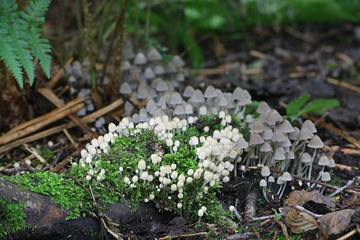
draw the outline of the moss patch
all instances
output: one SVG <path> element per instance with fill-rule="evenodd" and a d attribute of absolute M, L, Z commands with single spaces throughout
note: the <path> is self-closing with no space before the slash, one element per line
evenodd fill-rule
<path fill-rule="evenodd" d="M 5 238 L 8 234 L 12 234 L 18 231 L 26 228 L 25 220 L 26 216 L 23 210 L 23 206 L 21 202 L 17 203 L 13 203 L 9 198 L 4 198 L 6 199 L 0 199 L 0 239 L 5 239 Z"/>

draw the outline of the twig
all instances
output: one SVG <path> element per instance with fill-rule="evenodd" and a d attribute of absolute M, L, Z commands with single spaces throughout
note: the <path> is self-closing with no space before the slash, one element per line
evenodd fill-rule
<path fill-rule="evenodd" d="M 184 238 L 191 237 L 202 236 L 208 234 L 208 232 L 199 232 L 201 233 L 188 234 L 173 236 L 166 236 L 158 239 L 161 240 L 167 240 L 179 238 Z"/>
<path fill-rule="evenodd" d="M 258 217 L 254 217 L 253 216 L 252 221 L 260 221 L 270 219 L 272 219 L 276 216 L 274 215 L 270 215 L 266 216 Z"/>
<path fill-rule="evenodd" d="M 103 214 L 99 214 L 100 213 L 101 213 L 101 212 L 98 206 L 97 205 L 91 186 L 89 186 L 90 191 L 93 201 L 93 205 L 96 209 L 98 213 L 97 215 L 99 216 L 97 217 L 100 217 L 101 222 L 105 228 L 112 236 L 118 240 L 122 240 L 122 239 L 119 235 L 114 232 L 109 228 L 108 228 L 106 223 L 104 219 L 106 215 Z M 107 220 L 111 220 L 107 217 L 106 216 Z"/>
<path fill-rule="evenodd" d="M 345 88 L 356 92 L 360 92 L 360 87 L 358 87 L 348 83 L 339 81 L 335 79 L 331 78 L 327 78 L 327 82 L 331 83 L 331 84 Z"/>
<path fill-rule="evenodd" d="M 37 150 L 31 147 L 30 147 L 26 144 L 24 144 L 24 148 L 36 158 L 42 163 L 46 165 L 48 164 L 46 160 L 37 152 Z"/>
<path fill-rule="evenodd" d="M 349 186 L 353 184 L 356 178 L 354 177 L 353 179 L 348 181 L 345 185 L 339 188 L 332 193 L 327 196 L 327 198 L 331 199 L 329 198 L 331 198 L 345 189 L 349 187 Z"/>
<path fill-rule="evenodd" d="M 65 117 L 72 113 L 79 111 L 84 105 L 84 98 L 80 98 L 72 101 L 57 109 L 53 110 L 53 111 L 35 119 L 27 122 L 16 127 L 15 131 L 13 130 L 9 133 L 1 137 L 0 138 L 0 144 L 4 144 L 20 138 L 38 130 L 56 121 Z"/>
<path fill-rule="evenodd" d="M 36 90 L 51 102 L 57 107 L 62 107 L 64 104 L 55 94 L 51 89 L 45 88 L 41 88 Z M 94 138 L 98 136 L 97 135 L 91 131 L 87 124 L 80 119 L 79 117 L 74 114 L 67 116 L 78 126 L 86 133 L 90 136 Z"/>
<path fill-rule="evenodd" d="M 63 129 L 63 131 L 65 135 L 70 142 L 72 146 L 76 149 L 78 148 L 77 144 L 75 142 L 72 138 L 70 134 L 67 130 L 68 129 Z"/>
<path fill-rule="evenodd" d="M 70 58 L 66 63 L 63 69 L 62 67 L 51 79 L 48 83 L 48 85 L 50 88 L 54 88 L 54 87 L 61 78 L 63 76 L 64 72 L 64 68 L 71 64 L 73 62 L 73 58 Z"/>
<path fill-rule="evenodd" d="M 31 142 L 51 135 L 61 131 L 66 128 L 67 129 L 76 126 L 74 122 L 70 122 L 61 125 L 41 132 L 28 137 L 26 137 L 2 146 L 0 146 L 0 153 L 10 150 L 25 143 Z M 102 116 L 115 109 L 123 104 L 123 100 L 122 99 L 118 99 L 118 100 L 107 106 L 81 119 L 85 122 L 87 123 L 94 122 L 98 117 Z"/>
<path fill-rule="evenodd" d="M 338 240 L 345 240 L 356 234 L 358 231 L 359 230 L 355 229 L 353 230 L 339 238 L 336 239 Z"/>
<path fill-rule="evenodd" d="M 295 209 L 300 210 L 298 211 L 304 212 L 309 215 L 315 218 L 320 218 L 324 215 L 320 214 L 317 214 L 310 211 L 301 206 L 297 205 L 295 205 Z"/>
<path fill-rule="evenodd" d="M 11 240 L 13 240 L 9 231 L 8 230 L 4 221 L 4 219 L 2 219 L 2 225 L 4 226 L 5 230 L 7 233 L 7 234 Z"/>

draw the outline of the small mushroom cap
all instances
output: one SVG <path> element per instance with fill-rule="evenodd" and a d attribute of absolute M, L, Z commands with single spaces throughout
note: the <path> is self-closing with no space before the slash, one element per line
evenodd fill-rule
<path fill-rule="evenodd" d="M 184 89 L 183 95 L 184 97 L 191 98 L 193 95 L 195 91 L 193 87 L 189 85 Z"/>
<path fill-rule="evenodd" d="M 147 67 L 145 70 L 144 75 L 145 79 L 151 79 L 155 78 L 155 74 L 151 68 Z"/>
<path fill-rule="evenodd" d="M 181 105 L 177 105 L 174 110 L 173 114 L 176 115 L 181 115 L 185 114 L 185 111 L 183 106 Z"/>
<path fill-rule="evenodd" d="M 302 127 L 298 135 L 297 141 L 298 140 L 306 140 L 310 139 L 314 136 L 307 127 L 302 126 Z"/>
<path fill-rule="evenodd" d="M 209 85 L 206 89 L 204 93 L 204 97 L 207 98 L 216 98 L 217 96 L 216 89 L 211 85 Z"/>
<path fill-rule="evenodd" d="M 318 162 L 318 165 L 323 166 L 329 166 L 330 164 L 330 162 L 327 156 L 323 155 L 324 156 L 321 156 Z"/>
<path fill-rule="evenodd" d="M 286 171 L 286 173 L 285 171 L 281 177 L 282 180 L 285 181 L 291 181 L 292 179 L 292 177 L 289 172 Z"/>
<path fill-rule="evenodd" d="M 111 131 L 111 133 L 116 131 L 117 129 L 116 125 L 115 124 L 111 122 L 110 124 L 109 122 L 108 129 L 110 133 Z"/>
<path fill-rule="evenodd" d="M 172 62 L 177 68 L 182 68 L 185 64 L 183 60 L 177 55 L 173 57 Z"/>
<path fill-rule="evenodd" d="M 154 73 L 157 75 L 163 75 L 165 72 L 165 70 L 163 66 L 161 65 L 156 65 L 154 69 Z"/>
<path fill-rule="evenodd" d="M 182 104 L 182 99 L 181 95 L 177 92 L 172 92 L 171 95 L 169 102 L 170 105 L 173 105 Z"/>
<path fill-rule="evenodd" d="M 201 103 L 205 102 L 205 99 L 204 99 L 202 91 L 198 89 L 197 88 L 191 98 L 191 101 L 195 103 Z"/>
<path fill-rule="evenodd" d="M 271 110 L 271 109 L 267 103 L 263 101 L 262 100 L 259 104 L 257 109 L 256 112 L 260 114 L 264 112 L 264 113 L 272 111 Z"/>
<path fill-rule="evenodd" d="M 169 73 L 176 73 L 177 71 L 177 70 L 173 63 L 172 64 L 171 62 L 167 64 L 165 68 L 166 72 Z"/>
<path fill-rule="evenodd" d="M 261 174 L 264 178 L 265 177 L 269 176 L 271 172 L 270 171 L 269 167 L 268 166 L 264 166 L 264 168 L 263 166 L 261 170 Z"/>
<path fill-rule="evenodd" d="M 269 176 L 268 178 L 268 182 L 271 182 L 269 183 L 274 182 L 275 182 L 275 180 L 273 176 Z"/>
<path fill-rule="evenodd" d="M 130 83 L 124 82 L 123 82 L 120 88 L 119 92 L 122 94 L 128 94 L 132 93 L 132 89 L 130 85 L 128 84 Z"/>
<path fill-rule="evenodd" d="M 277 148 L 276 149 L 274 155 L 274 160 L 284 160 L 286 159 L 285 155 L 285 151 L 283 147 L 279 147 Z"/>
<path fill-rule="evenodd" d="M 278 177 L 277 182 L 277 184 L 281 185 L 285 183 L 285 181 L 283 181 L 281 177 Z"/>
<path fill-rule="evenodd" d="M 235 145 L 234 148 L 238 150 L 244 149 L 248 147 L 249 145 L 247 141 L 243 138 L 242 137 L 237 140 Z"/>
<path fill-rule="evenodd" d="M 283 120 L 280 114 L 274 109 L 272 109 L 269 113 L 267 117 L 266 122 L 270 125 L 274 125 L 279 122 L 281 122 Z"/>
<path fill-rule="evenodd" d="M 329 166 L 327 167 L 331 168 L 333 168 L 337 165 L 336 164 L 333 158 L 332 158 L 330 159 L 329 160 Z"/>
<path fill-rule="evenodd" d="M 321 178 L 322 181 L 330 181 L 331 180 L 330 173 L 328 172 L 324 172 Z"/>
<path fill-rule="evenodd" d="M 265 131 L 265 127 L 262 122 L 258 119 L 257 119 L 251 124 L 250 128 L 250 132 L 253 133 L 263 133 L 261 132 Z"/>
<path fill-rule="evenodd" d="M 192 105 L 187 103 L 184 108 L 185 114 L 193 114 L 193 109 Z"/>
<path fill-rule="evenodd" d="M 262 137 L 258 134 L 257 133 L 255 134 L 251 134 L 250 137 L 250 145 L 258 145 L 264 143 L 264 141 Z"/>
<path fill-rule="evenodd" d="M 263 139 L 266 140 L 271 140 L 273 138 L 274 134 L 272 129 L 265 129 L 263 133 L 262 134 Z"/>
<path fill-rule="evenodd" d="M 316 128 L 312 121 L 311 120 L 307 120 L 303 123 L 303 127 L 304 126 L 310 130 L 310 132 L 315 133 L 317 132 Z"/>
<path fill-rule="evenodd" d="M 260 150 L 262 152 L 272 152 L 273 150 L 270 144 L 268 144 L 270 143 L 266 141 L 261 145 Z"/>
<path fill-rule="evenodd" d="M 183 73 L 180 72 L 176 74 L 175 80 L 179 82 L 183 82 L 185 79 L 185 77 Z"/>
<path fill-rule="evenodd" d="M 311 148 L 323 148 L 324 146 L 324 144 L 318 135 L 314 135 L 309 142 L 307 146 Z"/>
<path fill-rule="evenodd" d="M 236 87 L 233 92 L 232 97 L 232 99 L 233 101 L 240 100 L 243 94 L 243 90 L 239 87 Z"/>
<path fill-rule="evenodd" d="M 261 179 L 259 185 L 262 187 L 266 187 L 267 185 L 267 183 L 265 179 Z"/>
<path fill-rule="evenodd" d="M 228 109 L 230 108 L 226 106 L 228 106 L 228 102 L 227 98 L 223 95 L 219 97 L 218 100 L 218 105 L 222 107 L 227 107 Z"/>
<path fill-rule="evenodd" d="M 160 92 L 164 92 L 168 90 L 169 89 L 167 84 L 164 80 L 160 79 L 159 81 L 158 79 L 158 82 L 155 89 L 156 89 L 156 91 Z"/>
<path fill-rule="evenodd" d="M 144 54 L 140 52 L 135 56 L 134 63 L 134 64 L 141 65 L 145 64 L 147 61 L 147 60 Z"/>
<path fill-rule="evenodd" d="M 158 61 L 162 60 L 162 56 L 161 55 L 156 48 L 152 47 L 151 47 L 148 52 L 147 57 L 148 60 L 153 62 L 154 61 Z"/>
<path fill-rule="evenodd" d="M 312 158 L 310 154 L 306 152 L 304 152 L 301 157 L 301 162 L 306 163 L 310 162 Z"/>
<path fill-rule="evenodd" d="M 131 69 L 131 65 L 129 61 L 127 60 L 126 60 L 122 62 L 121 68 L 123 71 Z"/>
<path fill-rule="evenodd" d="M 287 151 L 286 158 L 289 159 L 295 159 L 295 155 L 293 151 L 289 151 L 288 153 Z"/>
<path fill-rule="evenodd" d="M 291 124 L 287 119 L 284 119 L 280 124 L 278 128 L 281 132 L 286 133 L 290 133 L 294 132 L 294 129 Z"/>
<path fill-rule="evenodd" d="M 292 140 L 297 140 L 298 138 L 299 132 L 300 134 L 300 129 L 296 127 L 294 127 L 294 131 L 293 132 L 289 134 L 289 139 Z"/>
<path fill-rule="evenodd" d="M 273 142 L 282 142 L 286 140 L 286 136 L 279 130 L 276 130 L 274 133 L 274 135 L 272 139 Z"/>

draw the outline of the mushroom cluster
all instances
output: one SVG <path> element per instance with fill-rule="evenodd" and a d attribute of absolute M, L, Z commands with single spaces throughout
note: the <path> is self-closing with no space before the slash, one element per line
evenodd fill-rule
<path fill-rule="evenodd" d="M 140 101 L 146 100 L 146 106 L 133 114 L 134 108 L 130 102 L 125 102 L 125 113 L 128 117 L 123 118 L 119 124 L 109 123 L 107 133 L 93 140 L 81 152 L 81 158 L 78 164 L 74 164 L 83 174 L 87 183 L 99 183 L 106 181 L 108 172 L 104 164 L 104 157 L 117 151 L 111 146 L 120 138 L 129 138 L 151 132 L 167 151 L 160 153 L 156 153 L 136 159 L 136 169 L 125 171 L 127 163 L 117 163 L 117 174 L 111 173 L 111 178 L 116 177 L 127 188 L 123 192 L 135 190 L 142 195 L 135 197 L 145 202 L 153 201 L 161 209 L 178 212 L 190 209 L 201 217 L 205 214 L 204 208 L 205 202 L 217 205 L 207 196 L 213 196 L 221 184 L 229 181 L 232 174 L 237 176 L 239 168 L 243 177 L 247 166 L 262 167 L 260 185 L 263 189 L 264 198 L 268 201 L 267 189 L 282 197 L 288 182 L 292 181 L 292 174 L 311 179 L 314 162 L 322 168 L 316 180 L 329 181 L 330 176 L 327 170 L 334 166 L 334 161 L 328 159 L 324 156 L 317 160 L 317 150 L 325 145 L 316 134 L 316 129 L 313 123 L 308 120 L 299 128 L 293 126 L 275 110 L 270 108 L 266 102 L 260 102 L 254 114 L 245 115 L 246 106 L 253 102 L 248 91 L 237 87 L 231 92 L 224 92 L 210 85 L 203 90 L 195 89 L 189 85 L 182 89 L 181 85 L 187 74 L 183 68 L 184 63 L 180 57 L 174 56 L 170 62 L 163 62 L 162 57 L 155 48 L 150 48 L 147 53 L 132 54 L 131 48 L 124 51 L 124 61 L 122 65 L 123 79 L 119 92 L 131 99 Z M 195 124 L 205 117 L 216 119 L 219 124 L 209 124 L 199 129 L 194 128 Z M 281 170 L 283 174 L 271 172 L 272 167 Z M 99 119 L 99 127 L 105 122 Z M 192 161 L 182 163 L 185 158 Z"/>

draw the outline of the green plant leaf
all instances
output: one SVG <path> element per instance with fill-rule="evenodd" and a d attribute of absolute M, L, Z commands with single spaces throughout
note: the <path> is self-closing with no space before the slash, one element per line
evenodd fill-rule
<path fill-rule="evenodd" d="M 297 115 L 297 113 L 304 104 L 310 99 L 310 95 L 306 94 L 304 94 L 300 96 L 299 99 L 292 101 L 287 105 L 286 109 L 286 113 L 288 116 L 292 116 Z"/>
<path fill-rule="evenodd" d="M 332 99 L 318 99 L 308 103 L 304 108 L 299 111 L 297 115 L 300 116 L 303 114 L 310 113 L 320 115 L 324 114 L 324 110 L 322 109 L 329 110 L 339 106 L 340 105 L 339 101 Z"/>

